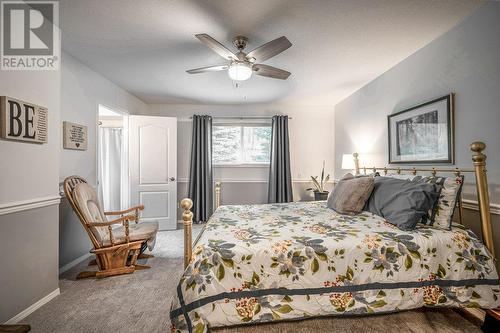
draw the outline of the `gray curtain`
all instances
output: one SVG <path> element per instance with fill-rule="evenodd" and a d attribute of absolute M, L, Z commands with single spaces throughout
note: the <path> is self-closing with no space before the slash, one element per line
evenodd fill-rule
<path fill-rule="evenodd" d="M 288 121 L 288 116 L 277 115 L 272 117 L 272 137 L 271 146 L 270 169 L 268 189 L 268 203 L 276 203 L 293 202 L 291 175 L 290 163 L 289 146 Z"/>
<path fill-rule="evenodd" d="M 206 222 L 211 215 L 213 210 L 212 167 L 212 118 L 208 116 L 193 115 L 191 155 L 190 164 L 189 191 L 189 197 L 193 202 L 193 212 L 194 216 L 193 221 L 197 223 L 202 222 Z"/>

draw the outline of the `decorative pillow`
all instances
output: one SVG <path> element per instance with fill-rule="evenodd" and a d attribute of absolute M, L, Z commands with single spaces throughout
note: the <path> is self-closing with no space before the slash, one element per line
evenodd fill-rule
<path fill-rule="evenodd" d="M 430 225 L 440 229 L 451 230 L 452 219 L 456 205 L 459 199 L 464 180 L 464 176 L 456 177 L 424 176 L 425 177 L 408 174 L 388 174 L 387 177 L 401 179 L 405 179 L 411 181 L 420 181 L 436 183 L 442 185 L 442 188 L 439 199 L 435 206 L 429 213 L 428 216 L 423 218 L 421 222 L 427 225 Z"/>
<path fill-rule="evenodd" d="M 375 177 L 374 189 L 366 204 L 365 209 L 375 214 L 385 218 L 388 222 L 395 225 L 402 230 L 413 230 L 417 224 L 432 208 L 439 197 L 441 186 L 435 183 L 429 182 L 416 182 L 388 177 Z"/>
<path fill-rule="evenodd" d="M 339 213 L 351 215 L 359 214 L 362 210 L 373 189 L 374 183 L 374 177 L 355 177 L 351 174 L 346 174 L 335 186 L 327 201 L 327 207 L 331 208 Z"/>
<path fill-rule="evenodd" d="M 433 211 L 431 218 L 427 221 L 422 221 L 423 223 L 442 229 L 451 230 L 452 219 L 456 205 L 460 197 L 461 192 L 464 179 L 464 176 L 454 177 L 436 177 L 432 176 L 422 177 L 418 176 L 413 179 L 413 181 L 423 181 L 425 182 L 441 184 L 442 188 L 437 205 Z"/>

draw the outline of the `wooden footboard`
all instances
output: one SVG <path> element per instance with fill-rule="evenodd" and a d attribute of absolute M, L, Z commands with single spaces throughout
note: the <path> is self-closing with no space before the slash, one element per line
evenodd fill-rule
<path fill-rule="evenodd" d="M 215 182 L 215 191 L 214 189 L 215 195 L 215 209 L 217 209 L 221 204 L 221 183 L 219 182 Z"/>
<path fill-rule="evenodd" d="M 192 245 L 193 247 L 192 238 L 192 234 L 193 214 L 191 211 L 193 204 L 192 200 L 188 198 L 182 199 L 180 204 L 184 211 L 182 215 L 183 219 L 184 235 L 184 269 L 188 266 L 191 260 L 192 256 Z M 215 186 L 215 210 L 221 205 L 221 183 L 216 181 Z"/>
<path fill-rule="evenodd" d="M 192 256 L 192 232 L 193 214 L 190 209 L 192 208 L 193 204 L 192 200 L 188 198 L 184 198 L 181 202 L 181 206 L 184 210 L 182 215 L 183 219 L 184 235 L 184 268 L 186 268 L 191 260 Z"/>

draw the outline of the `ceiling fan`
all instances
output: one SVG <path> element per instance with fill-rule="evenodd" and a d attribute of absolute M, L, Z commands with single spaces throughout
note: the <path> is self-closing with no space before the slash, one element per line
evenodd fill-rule
<path fill-rule="evenodd" d="M 288 78 L 291 73 L 287 71 L 267 65 L 261 64 L 260 63 L 277 55 L 292 46 L 291 42 L 284 36 L 275 39 L 247 53 L 243 52 L 247 44 L 248 38 L 241 36 L 234 37 L 233 44 L 239 51 L 235 54 L 219 42 L 207 34 L 197 34 L 196 36 L 199 40 L 225 59 L 229 60 L 229 64 L 204 67 L 188 70 L 185 72 L 192 74 L 221 71 L 228 70 L 228 74 L 231 79 L 238 81 L 243 81 L 249 79 L 253 73 L 267 77 L 284 80 Z"/>

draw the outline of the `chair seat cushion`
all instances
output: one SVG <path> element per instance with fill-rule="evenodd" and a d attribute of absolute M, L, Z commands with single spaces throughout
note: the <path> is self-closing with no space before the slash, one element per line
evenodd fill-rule
<path fill-rule="evenodd" d="M 149 222 L 142 222 L 138 223 L 130 222 L 129 227 L 129 237 L 131 241 L 147 240 L 149 250 L 153 249 L 159 225 L 157 221 L 153 221 Z M 124 225 L 113 229 L 113 235 L 115 244 L 121 244 L 126 242 L 125 229 Z M 103 240 L 103 245 L 106 246 L 112 245 L 111 244 L 109 237 L 108 237 Z"/>
<path fill-rule="evenodd" d="M 88 183 L 80 183 L 75 186 L 73 193 L 73 198 L 77 206 L 79 211 L 85 220 L 85 224 L 92 222 L 102 223 L 108 221 L 101 208 L 95 191 Z M 88 226 L 98 244 L 102 244 L 104 240 L 109 240 L 108 228 L 104 227 Z"/>

